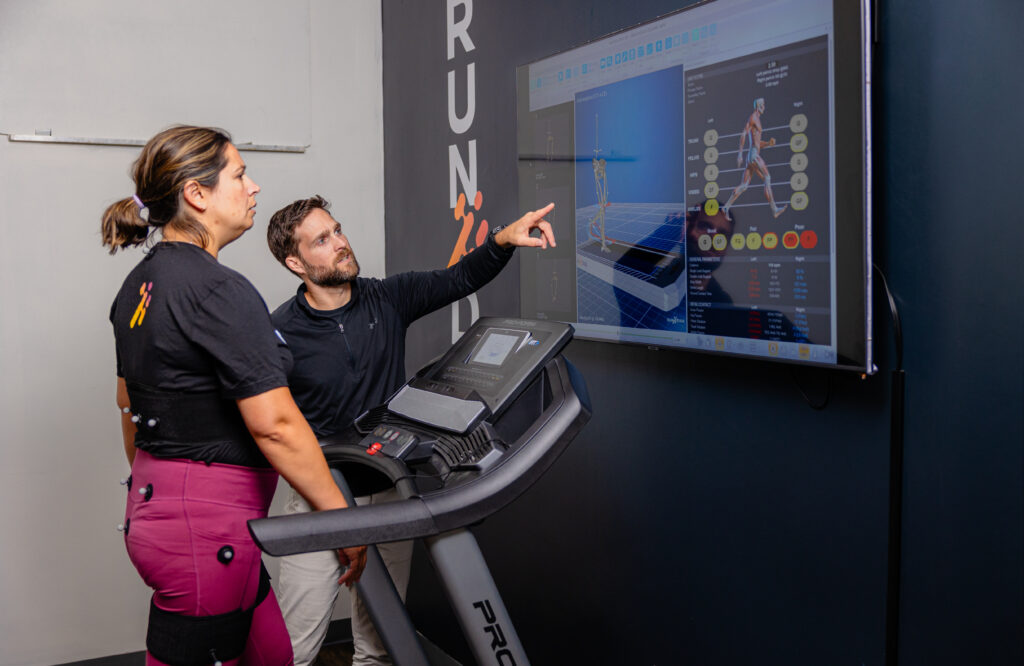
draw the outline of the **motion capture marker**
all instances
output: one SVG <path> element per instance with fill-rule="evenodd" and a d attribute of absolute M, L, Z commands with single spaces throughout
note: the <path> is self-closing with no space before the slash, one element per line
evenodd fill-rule
<path fill-rule="evenodd" d="M 139 494 L 143 496 L 145 501 L 149 501 L 152 497 L 153 493 L 153 487 L 152 482 L 145 487 L 138 490 Z"/>
<path fill-rule="evenodd" d="M 123 407 L 121 411 L 125 414 L 131 413 L 130 412 L 130 407 Z"/>
<path fill-rule="evenodd" d="M 793 209 L 799 211 L 806 209 L 809 204 L 809 198 L 806 192 L 796 192 L 791 198 L 790 204 Z"/>
<path fill-rule="evenodd" d="M 712 239 L 710 235 L 706 234 L 702 234 L 698 239 L 698 246 L 701 250 L 706 251 L 710 250 L 712 247 Z"/>
<path fill-rule="evenodd" d="M 707 215 L 712 216 L 716 215 L 719 210 L 719 205 L 717 199 L 711 198 L 706 201 L 704 205 L 704 210 Z"/>
<path fill-rule="evenodd" d="M 806 135 L 807 134 L 799 133 L 793 135 L 790 142 L 791 150 L 795 153 L 800 153 L 806 150 L 808 143 L 808 139 Z"/>
<path fill-rule="evenodd" d="M 730 242 L 731 246 L 734 250 L 739 251 L 745 249 L 746 245 L 746 241 L 745 236 L 741 233 L 736 233 L 731 236 Z"/>
<path fill-rule="evenodd" d="M 717 162 L 719 155 L 718 150 L 713 146 L 707 148 L 704 152 L 704 161 L 709 164 L 713 164 Z"/>
<path fill-rule="evenodd" d="M 746 237 L 746 244 L 749 250 L 757 250 L 761 248 L 762 243 L 762 239 L 760 234 L 756 232 L 749 232 Z"/>
<path fill-rule="evenodd" d="M 762 241 L 765 248 L 769 250 L 772 250 L 776 248 L 778 244 L 778 235 L 774 232 L 768 232 L 764 234 Z"/>
<path fill-rule="evenodd" d="M 723 234 L 715 234 L 712 239 L 712 247 L 716 250 L 720 251 L 725 250 L 728 243 L 727 237 Z"/>
<path fill-rule="evenodd" d="M 216 654 L 215 649 L 211 649 L 209 652 L 211 659 L 213 659 L 213 666 L 222 666 L 222 662 L 217 658 Z"/>
<path fill-rule="evenodd" d="M 146 425 L 150 428 L 154 428 L 159 422 L 160 421 L 156 418 L 150 418 L 146 423 Z"/>
<path fill-rule="evenodd" d="M 711 199 L 716 197 L 719 192 L 719 187 L 716 182 L 712 181 L 706 183 L 704 190 L 705 197 Z"/>
<path fill-rule="evenodd" d="M 807 116 L 801 113 L 792 115 L 789 126 L 790 130 L 794 133 L 801 133 L 805 131 L 808 125 L 808 121 Z"/>
<path fill-rule="evenodd" d="M 708 164 L 705 168 L 703 173 L 706 181 L 715 181 L 719 175 L 719 171 L 718 167 L 714 164 Z"/>
<path fill-rule="evenodd" d="M 790 186 L 794 191 L 801 192 L 807 188 L 809 180 L 807 174 L 802 172 L 798 172 L 793 174 L 790 181 Z"/>
<path fill-rule="evenodd" d="M 137 424 L 141 420 L 141 416 L 136 414 L 133 414 L 130 420 L 132 422 Z"/>
<path fill-rule="evenodd" d="M 717 142 L 719 137 L 717 131 L 714 129 L 709 129 L 704 133 L 703 137 L 703 141 L 706 146 L 714 146 Z"/>
<path fill-rule="evenodd" d="M 807 169 L 809 158 L 803 153 L 796 153 L 791 157 L 790 164 L 791 169 L 795 172 L 801 172 Z"/>
<path fill-rule="evenodd" d="M 229 564 L 233 560 L 234 556 L 234 552 L 232 546 L 224 546 L 218 550 L 217 555 L 217 559 L 223 564 Z"/>

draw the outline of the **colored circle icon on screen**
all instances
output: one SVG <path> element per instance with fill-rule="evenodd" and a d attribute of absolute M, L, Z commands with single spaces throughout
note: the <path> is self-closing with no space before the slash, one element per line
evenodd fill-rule
<path fill-rule="evenodd" d="M 808 120 L 805 114 L 800 113 L 792 115 L 789 126 L 791 131 L 795 133 L 800 133 L 805 131 L 808 124 Z"/>
<path fill-rule="evenodd" d="M 817 234 L 812 230 L 805 230 L 800 235 L 800 245 L 805 249 L 813 249 L 816 247 L 818 240 Z"/>
<path fill-rule="evenodd" d="M 793 172 L 801 172 L 807 169 L 809 159 L 805 153 L 794 153 L 790 160 L 790 166 Z"/>
<path fill-rule="evenodd" d="M 701 234 L 698 239 L 698 245 L 699 249 L 703 251 L 709 251 L 712 247 L 712 239 L 710 235 L 706 234 Z"/>
<path fill-rule="evenodd" d="M 797 192 L 801 192 L 807 188 L 809 179 L 805 172 L 797 172 L 791 177 L 790 184 L 792 189 Z"/>
<path fill-rule="evenodd" d="M 793 209 L 797 211 L 805 210 L 809 204 L 809 198 L 806 192 L 795 192 L 791 198 L 790 204 Z"/>
<path fill-rule="evenodd" d="M 762 238 L 760 234 L 756 232 L 749 232 L 746 237 L 746 243 L 747 247 L 751 250 L 757 250 L 761 248 L 762 242 Z"/>
<path fill-rule="evenodd" d="M 778 244 L 778 235 L 774 232 L 768 232 L 764 234 L 762 240 L 763 244 L 766 249 L 771 250 L 775 249 Z"/>
<path fill-rule="evenodd" d="M 716 197 L 719 191 L 719 187 L 716 182 L 710 181 L 705 184 L 704 191 L 705 197 L 711 199 Z"/>
<path fill-rule="evenodd" d="M 730 243 L 732 248 L 737 251 L 743 250 L 745 248 L 746 244 L 745 236 L 741 233 L 736 233 L 731 236 Z"/>
<path fill-rule="evenodd" d="M 708 164 L 704 170 L 704 177 L 706 181 L 715 181 L 719 175 L 719 171 L 718 167 L 714 164 Z"/>
<path fill-rule="evenodd" d="M 713 146 L 717 143 L 718 137 L 718 132 L 714 129 L 710 129 L 705 132 L 703 137 L 703 141 L 706 146 Z"/>
<path fill-rule="evenodd" d="M 707 148 L 704 152 L 704 161 L 707 163 L 712 164 L 717 162 L 719 154 L 716 148 L 712 146 Z"/>
<path fill-rule="evenodd" d="M 714 249 L 720 251 L 725 250 L 728 243 L 727 237 L 723 234 L 715 234 L 712 238 L 712 245 Z"/>
<path fill-rule="evenodd" d="M 704 205 L 704 210 L 707 215 L 712 216 L 717 215 L 719 208 L 719 204 L 717 199 L 711 198 L 706 201 Z"/>
<path fill-rule="evenodd" d="M 807 134 L 799 133 L 793 135 L 790 142 L 791 150 L 796 153 L 804 152 L 808 145 L 808 139 L 806 135 Z"/>
<path fill-rule="evenodd" d="M 799 235 L 794 231 L 788 231 L 783 234 L 782 241 L 783 247 L 791 250 L 797 248 L 799 244 Z"/>

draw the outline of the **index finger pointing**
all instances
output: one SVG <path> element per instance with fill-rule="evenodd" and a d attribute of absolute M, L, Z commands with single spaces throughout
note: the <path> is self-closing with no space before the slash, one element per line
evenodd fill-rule
<path fill-rule="evenodd" d="M 555 204 L 552 202 L 543 208 L 538 210 L 534 212 L 538 218 L 542 218 L 549 212 L 554 208 Z"/>

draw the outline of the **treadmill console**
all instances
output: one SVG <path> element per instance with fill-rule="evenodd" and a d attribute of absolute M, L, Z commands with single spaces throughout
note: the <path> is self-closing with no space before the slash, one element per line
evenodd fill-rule
<path fill-rule="evenodd" d="M 572 338 L 572 327 L 564 323 L 506 318 L 481 318 L 437 361 L 424 368 L 387 401 L 360 414 L 351 428 L 320 441 L 328 465 L 343 478 L 356 496 L 369 495 L 393 487 L 405 499 L 375 505 L 255 520 L 249 524 L 254 538 L 269 554 L 278 555 L 338 548 L 340 543 L 355 544 L 378 543 L 440 534 L 481 521 L 515 499 L 549 468 L 590 418 L 591 408 L 583 377 L 561 353 Z"/>
<path fill-rule="evenodd" d="M 423 424 L 460 434 L 466 433 L 486 418 L 499 416 L 526 386 L 531 376 L 539 372 L 549 360 L 559 353 L 572 337 L 572 328 L 564 323 L 504 318 L 482 318 L 436 363 L 420 373 L 390 399 L 387 406 L 391 412 Z"/>

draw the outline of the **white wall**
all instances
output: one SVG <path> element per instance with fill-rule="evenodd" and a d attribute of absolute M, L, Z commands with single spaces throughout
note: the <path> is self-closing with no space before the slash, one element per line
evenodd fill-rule
<path fill-rule="evenodd" d="M 128 172 L 138 148 L 13 143 L 0 136 L 0 506 L 0 664 L 52 664 L 143 650 L 149 592 L 128 561 L 117 526 L 123 514 L 124 490 L 117 480 L 127 475 L 114 404 L 113 339 L 107 317 L 112 297 L 125 275 L 142 256 L 138 249 L 110 258 L 99 244 L 99 218 L 106 205 L 133 192 Z M 261 188 L 255 228 L 221 253 L 221 261 L 248 276 L 272 308 L 292 294 L 298 282 L 272 259 L 265 245 L 265 226 L 271 212 L 294 199 L 319 192 L 331 200 L 368 276 L 384 274 L 383 179 L 380 4 L 370 0 L 219 0 L 213 14 L 202 0 L 143 2 L 96 0 L 86 3 L 0 0 L 0 26 L 16 22 L 20 44 L 38 43 L 64 49 L 71 42 L 90 50 L 87 67 L 68 65 L 56 79 L 48 68 L 48 85 L 82 86 L 82 78 L 113 89 L 110 106 L 80 108 L 81 126 L 149 126 L 152 132 L 181 121 L 275 132 L 249 116 L 280 117 L 283 109 L 308 108 L 281 136 L 308 135 L 310 147 L 304 154 L 241 153 Z M 53 58 L 25 45 L 16 49 L 0 46 L 0 133 L 29 133 L 44 126 L 11 127 L 14 72 Z M 214 22 L 220 30 L 177 30 L 190 67 L 178 77 L 166 74 L 174 49 L 137 49 L 132 43 L 167 44 L 168 17 Z M 253 37 L 273 32 L 283 6 L 307 16 L 308 42 L 293 44 Z M 223 77 L 232 104 L 179 105 L 196 76 L 208 84 Z M 287 96 L 265 94 L 264 82 L 308 77 L 308 102 Z M 189 108 L 190 118 L 154 113 L 152 104 L 131 105 L 139 96 L 165 96 L 168 108 Z M 78 8 L 74 20 L 53 20 L 61 6 Z M 281 142 L 280 136 L 236 136 L 236 141 Z M 265 57 L 294 48 L 308 50 L 308 57 Z M 239 80 L 253 95 L 237 107 Z M 118 32 L 126 36 L 122 47 L 110 41 Z M 126 76 L 109 78 L 110 67 Z"/>

